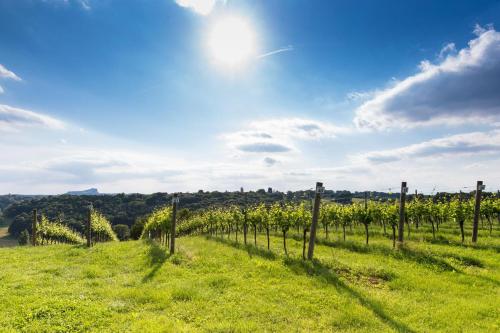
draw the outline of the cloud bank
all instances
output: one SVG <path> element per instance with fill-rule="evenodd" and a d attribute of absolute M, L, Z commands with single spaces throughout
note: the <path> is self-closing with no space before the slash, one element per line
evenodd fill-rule
<path fill-rule="evenodd" d="M 399 82 L 392 87 L 377 93 L 374 97 L 361 105 L 356 111 L 355 123 L 359 128 L 383 130 L 393 128 L 406 128 L 442 124 L 461 124 L 472 121 L 484 123 L 500 120 L 500 33 L 491 28 L 487 30 L 477 26 L 475 32 L 477 37 L 469 42 L 467 47 L 454 53 L 455 44 L 449 44 L 442 49 L 441 58 L 447 56 L 436 64 L 426 61 L 422 62 L 418 73 Z"/>
<path fill-rule="evenodd" d="M 493 130 L 488 132 L 474 132 L 454 135 L 442 138 L 435 139 L 395 149 L 375 151 L 364 154 L 358 155 L 363 160 L 373 163 L 382 163 L 399 161 L 418 158 L 434 157 L 443 157 L 471 155 L 491 155 L 495 157 L 500 156 L 500 130 Z"/>

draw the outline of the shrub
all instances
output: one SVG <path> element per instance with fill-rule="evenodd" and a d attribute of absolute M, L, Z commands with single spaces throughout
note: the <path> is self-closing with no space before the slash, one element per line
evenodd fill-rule
<path fill-rule="evenodd" d="M 118 224 L 114 226 L 113 225 L 113 230 L 116 234 L 119 240 L 122 241 L 128 240 L 130 237 L 130 230 L 128 226 L 123 224 Z"/>
<path fill-rule="evenodd" d="M 29 233 L 25 228 L 20 234 L 18 240 L 20 245 L 27 245 L 29 243 L 30 235 L 29 237 Z"/>

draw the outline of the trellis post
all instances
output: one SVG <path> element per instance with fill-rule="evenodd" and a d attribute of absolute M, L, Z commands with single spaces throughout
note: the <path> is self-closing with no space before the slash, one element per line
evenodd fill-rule
<path fill-rule="evenodd" d="M 308 257 L 307 255 L 308 260 L 312 260 L 313 258 L 315 242 L 317 225 L 318 221 L 321 198 L 321 195 L 324 191 L 323 183 L 317 181 L 316 186 L 315 197 L 314 201 L 312 221 L 311 228 L 309 243 L 308 252 Z"/>
<path fill-rule="evenodd" d="M 472 242 L 475 243 L 477 242 L 478 232 L 478 228 L 480 212 L 480 207 L 482 191 L 483 190 L 485 189 L 485 185 L 483 185 L 483 181 L 477 181 L 475 200 L 474 216 L 473 225 Z"/>
<path fill-rule="evenodd" d="M 175 252 L 175 247 L 176 227 L 176 223 L 177 205 L 179 202 L 179 198 L 177 193 L 173 193 L 172 204 L 172 218 L 170 234 L 171 239 L 170 240 L 170 253 L 172 256 Z"/>
<path fill-rule="evenodd" d="M 402 244 L 404 240 L 404 232 L 405 212 L 405 208 L 406 194 L 408 190 L 406 182 L 402 182 L 401 185 L 400 201 L 399 214 L 398 238 L 398 243 Z"/>

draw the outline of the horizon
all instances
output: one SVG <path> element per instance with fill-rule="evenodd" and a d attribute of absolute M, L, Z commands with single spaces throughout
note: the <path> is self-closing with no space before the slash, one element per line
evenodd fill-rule
<path fill-rule="evenodd" d="M 95 188 L 88 188 L 90 189 L 76 190 L 71 190 L 64 193 L 47 194 L 45 193 L 8 193 L 0 194 L 0 196 L 59 196 L 63 195 L 86 196 L 113 195 L 117 195 L 121 194 L 128 195 L 140 194 L 138 195 L 166 194 L 170 195 L 175 193 L 180 194 L 197 194 L 201 191 L 204 193 L 220 192 L 218 193 L 254 193 L 264 190 L 268 194 L 268 188 L 246 189 L 242 192 L 239 190 L 208 190 L 200 189 L 196 191 L 173 192 L 161 191 L 147 193 L 141 192 L 102 192 Z M 400 189 L 362 190 L 336 189 L 325 187 L 325 191 L 332 191 L 333 193 L 342 192 L 348 192 L 352 194 L 369 193 L 367 194 L 378 193 L 382 193 L 388 195 L 400 195 Z M 422 192 L 417 191 L 417 195 L 432 196 L 439 194 L 457 194 L 461 192 L 464 194 L 470 194 L 475 192 L 474 187 L 467 187 L 455 192 L 442 191 Z M 301 192 L 314 191 L 313 188 L 293 190 L 272 189 L 272 193 L 281 193 L 285 194 L 288 192 Z M 95 194 L 81 194 L 78 192 L 84 192 L 95 189 L 99 193 Z M 492 193 L 490 194 L 500 193 L 500 190 L 493 191 L 483 190 L 483 194 Z M 411 197 L 415 195 L 415 191 L 409 191 L 407 195 Z"/>
<path fill-rule="evenodd" d="M 286 191 L 307 190 L 320 180 L 331 190 L 398 192 L 402 180 L 408 182 L 410 193 L 417 189 L 419 193 L 456 192 L 474 189 L 478 179 L 483 180 L 488 193 L 500 190 L 500 35 L 500 3 L 496 1 L 458 1 L 450 4 L 432 1 L 386 2 L 308 1 L 165 0 L 152 2 L 104 0 L 24 0 L 0 2 L 0 194 L 55 195 L 96 187 L 104 193 L 138 193 L 177 192 L 257 190 L 271 188 Z"/>

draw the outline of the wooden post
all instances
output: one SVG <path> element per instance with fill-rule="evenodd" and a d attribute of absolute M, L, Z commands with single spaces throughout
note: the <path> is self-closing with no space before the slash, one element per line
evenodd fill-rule
<path fill-rule="evenodd" d="M 319 215 L 320 204 L 321 200 L 321 194 L 324 190 L 323 183 L 317 181 L 316 186 L 316 190 L 313 209 L 312 222 L 310 234 L 308 253 L 307 260 L 312 260 L 313 258 L 315 242 L 316 232 Z"/>
<path fill-rule="evenodd" d="M 33 213 L 32 230 L 32 236 L 31 243 L 32 241 L 32 246 L 36 246 L 36 242 L 37 226 L 37 209 L 33 209 Z"/>
<path fill-rule="evenodd" d="M 398 241 L 399 243 L 403 243 L 404 239 L 404 232 L 405 212 L 405 203 L 407 190 L 408 190 L 406 182 L 402 182 L 401 185 L 400 201 L 399 214 L 399 220 L 398 237 Z"/>
<path fill-rule="evenodd" d="M 176 222 L 177 204 L 179 201 L 178 195 L 176 192 L 173 196 L 172 201 L 172 220 L 170 234 L 171 239 L 170 240 L 170 253 L 172 256 L 175 252 L 175 247 L 176 227 Z"/>
<path fill-rule="evenodd" d="M 91 202 L 88 206 L 87 225 L 87 247 L 91 247 L 92 245 L 92 234 L 91 225 L 92 211 L 93 207 Z"/>
<path fill-rule="evenodd" d="M 481 196 L 484 186 L 482 181 L 477 181 L 477 183 L 475 199 L 474 218 L 473 225 L 472 242 L 475 243 L 477 242 L 478 232 L 478 227 L 480 211 Z"/>
<path fill-rule="evenodd" d="M 244 198 L 243 209 L 243 213 L 244 217 L 243 224 L 244 242 L 245 245 L 247 245 L 247 236 L 248 228 L 247 209 L 247 197 L 246 193 L 243 191 L 243 187 L 242 189 L 243 197 Z"/>

